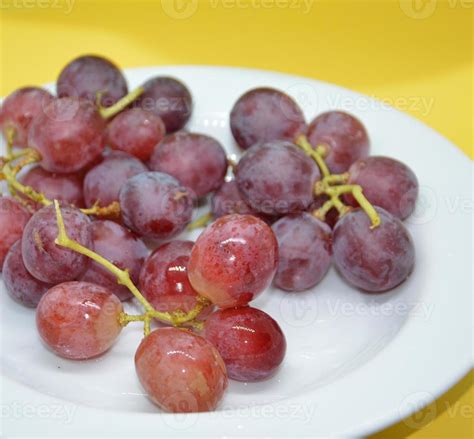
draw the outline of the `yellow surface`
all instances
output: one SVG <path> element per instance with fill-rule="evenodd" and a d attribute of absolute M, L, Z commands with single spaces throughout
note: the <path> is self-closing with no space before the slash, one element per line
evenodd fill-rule
<path fill-rule="evenodd" d="M 4 95 L 25 84 L 39 84 L 54 80 L 65 63 L 80 54 L 91 52 L 107 55 L 123 67 L 174 64 L 208 64 L 255 67 L 299 74 L 335 83 L 383 99 L 430 125 L 458 145 L 467 154 L 473 158 L 473 0 L 344 1 L 250 0 L 91 1 L 71 0 L 0 0 L 1 27 L 0 78 L 0 94 Z M 403 437 L 409 434 L 414 438 L 441 438 L 474 437 L 472 373 L 433 406 L 413 420 L 407 420 L 375 436 L 387 438 Z M 411 142 L 401 133 L 394 131 L 400 142 Z"/>

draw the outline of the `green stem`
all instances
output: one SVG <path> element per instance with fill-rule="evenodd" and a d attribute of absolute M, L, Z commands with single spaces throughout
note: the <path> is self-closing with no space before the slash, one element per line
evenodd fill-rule
<path fill-rule="evenodd" d="M 212 213 L 210 212 L 209 212 L 205 214 L 198 218 L 190 224 L 188 225 L 187 230 L 190 231 L 194 230 L 198 228 L 206 227 L 208 223 L 212 221 L 213 217 Z"/>
<path fill-rule="evenodd" d="M 99 110 L 101 114 L 104 119 L 108 119 L 114 116 L 123 110 L 144 93 L 144 87 L 139 87 L 122 98 L 110 107 L 104 108 L 100 108 Z"/>
<path fill-rule="evenodd" d="M 296 144 L 304 150 L 306 154 L 313 158 L 316 162 L 320 170 L 323 177 L 329 177 L 330 173 L 329 169 L 326 164 L 321 153 L 323 146 L 317 146 L 315 150 L 304 135 L 300 135 L 296 140 Z"/>

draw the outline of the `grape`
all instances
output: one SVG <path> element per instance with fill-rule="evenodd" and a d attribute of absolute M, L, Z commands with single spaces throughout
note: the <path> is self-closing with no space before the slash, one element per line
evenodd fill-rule
<path fill-rule="evenodd" d="M 143 339 L 136 352 L 135 359 L 136 372 L 142 385 L 152 401 L 165 411 L 177 413 L 201 412 L 214 410 L 222 397 L 228 383 L 224 362 L 213 345 L 203 338 L 188 331 L 175 328 L 163 328 L 154 331 Z"/>
<path fill-rule="evenodd" d="M 247 382 L 263 380 L 273 375 L 284 358 L 286 350 L 286 342 L 285 337 L 278 323 L 266 313 L 256 308 L 246 306 L 242 307 L 219 310 L 212 314 L 205 323 L 203 336 L 215 346 L 222 357 L 227 369 L 228 377 L 235 380 Z"/>
<path fill-rule="evenodd" d="M 116 65 L 103 57 L 91 55 L 85 55 L 77 58 L 66 65 L 59 75 L 57 82 L 57 91 L 58 97 L 78 97 L 86 99 L 95 104 L 98 92 L 103 93 L 100 102 L 101 106 L 108 107 L 112 105 L 121 98 L 127 94 L 128 90 L 127 84 L 123 75 Z"/>
<path fill-rule="evenodd" d="M 179 132 L 166 137 L 155 149 L 151 157 L 149 165 L 152 170 L 166 173 L 173 176 L 186 186 L 192 189 L 199 198 L 217 189 L 223 184 L 228 165 L 225 152 L 220 143 L 211 137 L 200 134 Z"/>
<path fill-rule="evenodd" d="M 110 348 L 120 333 L 122 328 L 119 322 L 120 313 L 124 311 L 118 298 L 105 288 L 97 285 L 85 282 L 66 282 L 55 286 L 46 293 L 38 304 L 36 315 L 37 328 L 42 339 L 56 354 L 62 357 L 75 360 L 83 360 L 98 356 Z"/>
<path fill-rule="evenodd" d="M 413 269 L 415 258 L 414 244 L 408 231 L 400 220 L 381 208 L 375 207 L 381 219 L 381 224 L 374 229 L 370 229 L 371 221 L 363 210 L 358 209 L 343 216 L 337 223 L 333 233 L 333 248 L 334 260 L 339 271 L 346 280 L 353 285 L 369 292 L 383 292 L 394 288 L 406 279 Z"/>
<path fill-rule="evenodd" d="M 110 147 L 114 149 L 124 151 L 135 156 L 141 160 L 148 161 L 155 147 L 163 138 L 166 132 L 165 126 L 160 117 L 151 112 L 138 108 L 132 108 L 119 114 L 109 123 L 107 131 L 107 140 Z"/>
<path fill-rule="evenodd" d="M 89 171 L 86 175 L 84 181 L 84 196 L 87 207 L 91 207 L 97 202 L 102 207 L 107 206 L 113 202 L 118 201 L 120 190 L 124 183 L 131 177 L 148 171 L 148 168 L 139 160 L 133 156 L 123 152 L 115 151 L 106 156 L 103 161 Z"/>
<path fill-rule="evenodd" d="M 287 95 L 275 89 L 269 88 L 256 88 L 247 92 L 238 99 L 233 108 L 230 115 L 230 123 L 232 134 L 241 148 L 247 149 L 257 143 L 263 143 L 278 140 L 294 141 L 298 135 L 306 133 L 306 125 L 303 113 L 294 100 Z"/>
<path fill-rule="evenodd" d="M 402 220 L 406 218 L 413 212 L 418 194 L 418 182 L 416 176 L 410 168 L 404 164 L 396 160 L 386 157 L 373 156 L 365 159 L 358 160 L 350 167 L 349 172 L 350 175 L 349 184 L 355 184 L 360 185 L 366 198 L 373 204 L 383 208 L 393 215 Z M 356 201 L 352 196 L 347 196 L 346 201 L 354 206 L 358 205 Z"/>
<path fill-rule="evenodd" d="M 325 216 L 324 222 L 332 229 L 334 228 L 339 218 L 339 214 L 336 208 L 332 207 L 329 211 Z M 316 196 L 312 204 L 308 210 L 311 214 L 312 213 L 317 210 L 323 206 L 325 202 L 329 200 L 329 197 L 324 194 L 322 195 Z"/>
<path fill-rule="evenodd" d="M 127 269 L 133 283 L 137 285 L 141 268 L 148 254 L 148 250 L 144 243 L 140 239 L 127 229 L 114 222 L 106 220 L 98 220 L 91 224 L 91 231 L 94 251 L 105 258 L 116 266 L 123 270 Z M 125 287 L 118 284 L 116 276 L 96 262 L 91 261 L 87 270 L 81 277 L 81 281 L 91 282 L 104 287 L 117 296 L 120 300 L 126 300 L 132 297 L 132 293 Z"/>
<path fill-rule="evenodd" d="M 261 220 L 251 215 L 239 215 L 235 214 L 219 218 L 205 229 L 199 237 L 192 250 L 188 267 L 188 274 L 191 284 L 197 292 L 219 307 L 224 308 L 245 305 L 259 295 L 271 282 L 275 273 L 278 259 L 278 248 L 276 239 L 270 227 Z"/>
<path fill-rule="evenodd" d="M 147 172 L 135 176 L 126 181 L 120 192 L 120 203 L 122 211 L 122 217 L 125 225 L 140 235 L 151 239 L 160 240 L 171 238 L 181 232 L 191 221 L 195 199 L 195 194 L 189 189 L 184 187 L 173 177 L 163 173 L 155 172 Z"/>
<path fill-rule="evenodd" d="M 134 105 L 138 106 L 143 109 L 154 113 L 162 119 L 166 127 L 166 131 L 169 133 L 176 131 L 184 127 L 184 126 L 191 116 L 193 103 L 191 94 L 185 85 L 176 79 L 169 77 L 156 77 L 149 80 L 143 84 L 145 92 L 139 97 Z"/>
<path fill-rule="evenodd" d="M 103 152 L 105 145 L 105 122 L 95 106 L 87 100 L 71 98 L 63 98 L 54 100 L 46 106 L 44 112 L 34 119 L 29 132 L 29 146 L 38 150 L 42 157 L 40 164 L 46 171 L 60 173 L 72 173 L 80 170 L 95 160 Z"/>
<path fill-rule="evenodd" d="M 82 187 L 83 183 L 82 178 L 79 174 L 55 174 L 48 172 L 38 166 L 31 169 L 19 179 L 21 183 L 32 188 L 37 192 L 42 193 L 50 200 L 57 200 L 80 208 L 84 207 L 83 191 Z M 40 209 L 42 205 L 38 203 L 34 205 L 36 209 Z"/>
<path fill-rule="evenodd" d="M 260 145 L 255 145 L 246 152 L 238 164 L 236 174 L 237 185 L 245 201 L 256 211 L 270 215 L 281 215 L 308 209 L 313 200 L 313 186 L 320 178 L 320 171 L 314 161 L 290 142 L 282 141 L 276 141 Z"/>
<path fill-rule="evenodd" d="M 3 265 L 5 257 L 11 246 L 22 236 L 23 230 L 30 218 L 30 214 L 18 201 L 11 197 L 4 196 L 0 196 L 0 270 Z"/>
<path fill-rule="evenodd" d="M 148 258 L 142 268 L 140 275 L 140 284 L 141 292 L 156 310 L 163 312 L 173 312 L 179 310 L 187 313 L 193 309 L 197 304 L 197 293 L 191 285 L 188 279 L 188 264 L 193 242 L 176 240 L 162 245 L 155 250 Z M 203 319 L 210 311 L 212 307 L 206 307 L 200 314 L 198 318 Z"/>
<path fill-rule="evenodd" d="M 33 277 L 25 268 L 21 251 L 21 240 L 18 240 L 10 249 L 5 259 L 3 267 L 3 278 L 6 289 L 10 296 L 18 302 L 28 307 L 36 307 L 41 298 L 53 285 L 41 282 Z"/>
<path fill-rule="evenodd" d="M 236 181 L 233 180 L 225 183 L 215 192 L 212 198 L 212 213 L 215 219 L 229 214 L 257 214 L 244 200 L 238 188 Z"/>
<path fill-rule="evenodd" d="M 28 135 L 31 123 L 37 116 L 41 114 L 46 106 L 53 100 L 53 96 L 47 91 L 38 87 L 23 87 L 13 92 L 4 100 L 0 109 L 0 128 L 6 139 L 9 128 L 14 130 L 14 146 L 23 148 L 28 146 Z"/>
<path fill-rule="evenodd" d="M 22 241 L 22 251 L 25 268 L 36 278 L 44 282 L 56 284 L 76 279 L 86 271 L 89 261 L 87 257 L 67 248 L 59 246 L 54 242 L 58 235 L 58 230 L 55 210 L 53 204 L 43 208 L 34 214 L 24 229 Z M 64 224 L 69 237 L 87 248 L 92 248 L 92 237 L 89 218 L 77 209 L 65 206 L 61 208 Z"/>
<path fill-rule="evenodd" d="M 332 230 L 327 224 L 315 218 L 307 212 L 295 215 L 290 215 L 282 218 L 273 224 L 272 228 L 279 244 L 279 256 L 278 269 L 274 279 L 275 286 L 287 291 L 302 291 L 314 286 L 322 280 L 331 265 L 331 250 Z"/>
<path fill-rule="evenodd" d="M 312 121 L 308 128 L 307 136 L 310 143 L 315 147 L 319 145 L 325 145 L 328 149 L 328 153 L 325 159 L 327 165 L 331 172 L 337 174 L 343 173 L 347 171 L 352 163 L 359 159 L 365 158 L 369 155 L 370 142 L 365 128 L 361 122 L 353 116 L 347 113 L 339 111 L 332 111 L 321 114 Z"/>

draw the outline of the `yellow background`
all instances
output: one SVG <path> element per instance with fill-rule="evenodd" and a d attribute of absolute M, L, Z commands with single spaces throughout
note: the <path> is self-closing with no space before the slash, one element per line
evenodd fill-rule
<path fill-rule="evenodd" d="M 208 64 L 255 67 L 299 74 L 339 84 L 366 94 L 384 99 L 436 129 L 473 158 L 473 0 L 332 1 L 262 0 L 190 0 L 116 1 L 50 0 L 0 0 L 1 27 L 0 66 L 0 95 L 6 95 L 19 86 L 53 81 L 65 63 L 80 54 L 92 52 L 106 55 L 124 67 L 173 64 Z M 398 424 L 379 434 L 377 438 L 392 438 L 410 435 L 414 438 L 439 438 L 474 437 L 472 373 L 428 409 L 417 415 L 415 425 L 422 425 L 422 429 L 412 429 L 410 420 Z M 393 130 L 400 142 L 411 142 L 403 134 Z M 433 412 L 438 415 L 431 423 Z"/>

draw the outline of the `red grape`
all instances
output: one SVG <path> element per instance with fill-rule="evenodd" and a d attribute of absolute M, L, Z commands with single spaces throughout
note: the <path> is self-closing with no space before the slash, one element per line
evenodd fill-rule
<path fill-rule="evenodd" d="M 200 134 L 179 132 L 166 137 L 161 143 L 157 145 L 151 157 L 149 165 L 152 170 L 166 173 L 173 176 L 186 186 L 192 189 L 199 198 L 217 189 L 223 184 L 228 165 L 225 151 L 218 141 L 208 136 Z"/>
<path fill-rule="evenodd" d="M 202 412 L 214 410 L 222 397 L 228 383 L 224 362 L 213 345 L 203 338 L 188 331 L 175 328 L 165 328 L 156 330 L 143 339 L 137 350 L 135 357 L 136 372 L 142 385 L 153 402 L 166 411 L 176 413 Z"/>
<path fill-rule="evenodd" d="M 58 230 L 55 210 L 53 204 L 41 209 L 34 214 L 24 229 L 22 241 L 22 252 L 25 265 L 28 271 L 36 278 L 44 282 L 55 284 L 76 279 L 86 271 L 89 261 L 87 257 L 54 243 L 58 235 Z M 92 248 L 92 237 L 89 218 L 77 209 L 67 206 L 61 208 L 65 226 L 69 237 L 87 248 Z"/>
<path fill-rule="evenodd" d="M 112 105 L 121 98 L 127 94 L 128 90 L 127 84 L 123 75 L 117 66 L 110 61 L 100 56 L 89 55 L 85 55 L 77 58 L 67 64 L 61 72 L 57 81 L 57 91 L 58 97 L 78 97 L 86 99 L 95 104 L 98 92 L 103 93 L 100 102 L 102 106 L 107 107 Z"/>
<path fill-rule="evenodd" d="M 120 333 L 122 328 L 119 322 L 120 313 L 123 312 L 122 304 L 118 298 L 104 287 L 85 282 L 65 282 L 50 289 L 43 297 L 37 306 L 36 319 L 37 327 L 40 335 L 44 342 L 58 355 L 68 359 L 81 360 L 88 359 L 100 355 L 110 348 Z"/>
<path fill-rule="evenodd" d="M 256 211 L 270 215 L 281 215 L 306 210 L 313 201 L 314 184 L 320 179 L 320 171 L 314 161 L 292 143 L 284 141 L 277 141 L 260 145 L 256 145 L 247 151 L 237 165 L 236 177 L 237 185 L 245 201 Z"/>
<path fill-rule="evenodd" d="M 38 166 L 31 169 L 19 179 L 21 183 L 32 188 L 37 192 L 42 193 L 50 200 L 58 200 L 66 204 L 69 204 L 80 208 L 84 207 L 83 191 L 82 187 L 83 183 L 82 178 L 79 174 L 57 174 L 51 173 Z M 43 206 L 40 204 L 34 204 L 37 210 Z"/>
<path fill-rule="evenodd" d="M 0 270 L 3 265 L 5 257 L 11 246 L 22 236 L 23 230 L 30 218 L 30 214 L 18 201 L 11 197 L 4 196 L 0 196 Z"/>
<path fill-rule="evenodd" d="M 246 306 L 242 307 L 219 310 L 212 314 L 206 321 L 203 336 L 215 346 L 225 362 L 229 378 L 240 381 L 248 382 L 266 379 L 273 375 L 284 358 L 286 350 L 286 341 L 283 333 L 277 322 L 266 313 L 256 308 Z"/>
<path fill-rule="evenodd" d="M 140 235 L 151 239 L 160 240 L 171 238 L 184 230 L 191 220 L 195 195 L 190 189 L 184 187 L 173 177 L 163 173 L 155 172 L 147 172 L 135 176 L 127 180 L 120 192 L 120 202 L 124 224 Z"/>
<path fill-rule="evenodd" d="M 333 236 L 333 248 L 334 260 L 339 271 L 346 280 L 353 285 L 369 292 L 381 292 L 389 290 L 397 286 L 407 278 L 413 269 L 415 258 L 414 244 L 408 231 L 400 220 L 381 208 L 375 207 L 381 219 L 381 224 L 374 229 L 370 229 L 371 221 L 363 210 L 358 209 L 343 216 L 336 225 Z"/>
<path fill-rule="evenodd" d="M 84 196 L 87 207 L 92 207 L 97 201 L 100 206 L 107 206 L 113 202 L 118 201 L 120 190 L 123 185 L 129 178 L 141 173 L 147 172 L 148 168 L 139 160 L 133 156 L 123 152 L 115 151 L 106 156 L 103 161 L 89 171 L 86 175 L 84 181 Z"/>
<path fill-rule="evenodd" d="M 188 278 L 188 264 L 193 242 L 176 240 L 162 245 L 155 250 L 148 258 L 142 268 L 140 275 L 140 287 L 142 293 L 155 309 L 164 312 L 173 312 L 179 310 L 187 313 L 193 309 L 197 304 L 197 298 L 198 294 L 191 285 Z M 211 307 L 206 307 L 200 314 L 198 318 L 201 319 L 210 312 Z"/>
<path fill-rule="evenodd" d="M 94 251 L 105 258 L 116 266 L 123 270 L 127 269 L 133 283 L 137 285 L 141 268 L 148 254 L 148 250 L 143 241 L 127 229 L 114 222 L 105 220 L 95 221 L 91 224 L 92 239 Z M 95 261 L 91 261 L 87 270 L 81 277 L 81 281 L 91 282 L 104 287 L 117 296 L 120 300 L 126 300 L 132 297 L 132 293 L 124 286 L 118 284 L 116 276 Z"/>
<path fill-rule="evenodd" d="M 278 90 L 270 88 L 257 88 L 249 91 L 239 98 L 232 110 L 230 116 L 230 123 L 233 136 L 241 148 L 247 149 L 256 144 L 278 140 L 294 141 L 298 135 L 306 133 L 306 125 L 303 113 L 297 104 L 292 98 Z"/>
<path fill-rule="evenodd" d="M 193 103 L 191 94 L 185 85 L 181 82 L 174 78 L 168 77 L 156 77 L 149 80 L 143 84 L 145 91 L 137 100 L 133 106 L 138 106 L 143 109 L 154 113 L 162 119 L 166 127 L 166 131 L 169 133 L 176 131 L 184 127 L 184 126 L 191 116 Z"/>
<path fill-rule="evenodd" d="M 216 218 L 230 214 L 257 214 L 244 200 L 238 188 L 236 180 L 226 182 L 215 192 L 212 198 L 212 215 Z"/>
<path fill-rule="evenodd" d="M 336 208 L 332 207 L 329 211 L 325 216 L 324 222 L 332 229 L 334 228 L 339 218 L 339 214 Z M 329 197 L 324 194 L 322 195 L 316 196 L 312 204 L 308 210 L 311 214 L 312 213 L 317 210 L 323 206 L 325 202 L 329 200 Z"/>
<path fill-rule="evenodd" d="M 347 113 L 339 111 L 331 111 L 322 114 L 315 118 L 309 126 L 307 134 L 309 142 L 315 147 L 319 145 L 325 145 L 328 149 L 328 153 L 325 159 L 327 165 L 331 173 L 338 174 L 346 172 L 352 164 L 357 160 L 368 156 L 370 147 L 370 142 L 364 125 L 355 117 Z"/>
<path fill-rule="evenodd" d="M 14 129 L 14 146 L 23 148 L 28 146 L 28 135 L 31 123 L 38 116 L 43 113 L 45 107 L 53 100 L 53 96 L 47 91 L 38 87 L 23 87 L 15 91 L 5 98 L 0 109 L 0 128 L 6 138 L 9 129 Z"/>
<path fill-rule="evenodd" d="M 160 117 L 151 112 L 138 108 L 132 108 L 117 115 L 109 124 L 107 130 L 107 140 L 110 147 L 114 149 L 124 151 L 135 156 L 141 160 L 146 161 L 149 159 L 155 147 L 163 138 L 166 132 L 165 126 Z"/>
<path fill-rule="evenodd" d="M 188 267 L 189 280 L 196 291 L 216 305 L 223 308 L 245 305 L 261 293 L 271 282 L 276 271 L 278 256 L 278 247 L 276 239 L 271 229 L 265 222 L 251 215 L 235 215 L 222 216 L 204 230 L 196 242 L 192 250 Z"/>
<path fill-rule="evenodd" d="M 105 122 L 95 106 L 87 100 L 71 98 L 54 99 L 50 104 L 46 106 L 44 112 L 34 119 L 29 134 L 29 146 L 38 150 L 42 158 L 40 164 L 46 171 L 61 173 L 72 173 L 80 170 L 90 164 L 101 154 L 105 147 Z"/>
<path fill-rule="evenodd" d="M 314 286 L 322 280 L 331 265 L 331 250 L 332 230 L 327 224 L 315 218 L 307 212 L 295 215 L 290 215 L 282 218 L 273 224 L 272 228 L 279 244 L 279 258 L 278 269 L 274 279 L 275 286 L 288 291 L 302 291 Z"/>
<path fill-rule="evenodd" d="M 36 307 L 41 298 L 53 285 L 41 282 L 32 276 L 26 269 L 24 265 L 21 249 L 21 240 L 18 240 L 10 249 L 5 259 L 3 266 L 3 278 L 5 285 L 7 291 L 11 297 L 20 303 L 28 307 Z"/>
<path fill-rule="evenodd" d="M 393 215 L 402 220 L 406 218 L 413 212 L 418 194 L 418 182 L 416 176 L 410 168 L 404 164 L 391 158 L 385 157 L 374 156 L 359 160 L 350 167 L 349 172 L 350 176 L 349 183 L 360 185 L 365 196 L 371 204 L 379 206 L 383 208 Z M 346 199 L 351 205 L 355 206 L 359 205 L 352 196 L 348 196 Z"/>

